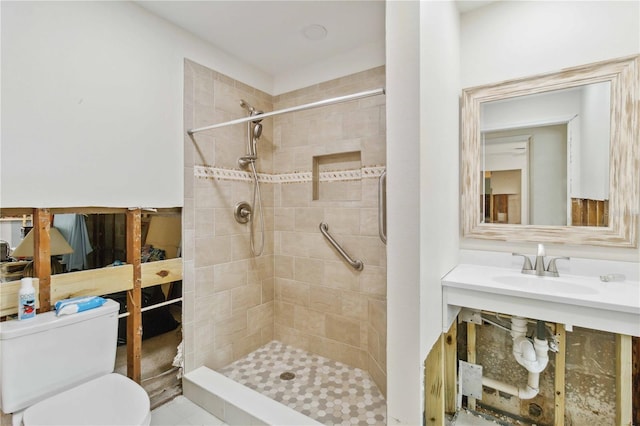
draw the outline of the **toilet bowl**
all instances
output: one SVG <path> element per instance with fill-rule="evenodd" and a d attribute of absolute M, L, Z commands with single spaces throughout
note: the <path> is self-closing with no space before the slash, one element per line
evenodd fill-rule
<path fill-rule="evenodd" d="M 85 425 L 124 426 L 135 425 L 146 426 L 150 424 L 151 415 L 149 407 L 149 399 L 145 391 L 138 385 L 126 377 L 116 373 L 112 373 L 100 377 L 46 399 L 31 406 L 25 410 L 22 421 L 24 426 L 39 425 L 59 425 L 76 426 Z"/>
<path fill-rule="evenodd" d="M 141 386 L 125 376 L 113 373 L 116 353 L 119 303 L 109 300 L 100 307 L 69 315 L 56 316 L 54 312 L 47 312 L 30 319 L 21 321 L 0 322 L 0 407 L 4 413 L 13 413 L 13 425 L 111 425 L 116 426 L 149 425 L 151 417 L 149 396 Z"/>

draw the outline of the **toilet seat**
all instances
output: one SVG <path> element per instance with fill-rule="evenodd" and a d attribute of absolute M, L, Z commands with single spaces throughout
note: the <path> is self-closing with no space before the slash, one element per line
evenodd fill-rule
<path fill-rule="evenodd" d="M 143 388 L 133 381 L 122 375 L 113 372 L 77 386 L 39 402 L 25 410 L 23 420 L 24 425 L 111 425 L 115 426 L 148 425 L 151 419 L 149 398 Z"/>

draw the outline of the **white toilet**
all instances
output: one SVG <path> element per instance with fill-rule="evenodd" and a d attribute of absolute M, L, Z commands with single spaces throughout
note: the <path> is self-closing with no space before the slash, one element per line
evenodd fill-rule
<path fill-rule="evenodd" d="M 75 314 L 56 317 L 54 311 L 38 314 L 35 318 L 21 321 L 8 321 L 0 323 L 0 407 L 4 413 L 12 413 L 14 426 L 21 422 L 26 426 L 37 425 L 149 425 L 151 419 L 149 398 L 143 388 L 125 376 L 113 373 L 116 353 L 119 303 L 109 299 L 103 306 Z"/>

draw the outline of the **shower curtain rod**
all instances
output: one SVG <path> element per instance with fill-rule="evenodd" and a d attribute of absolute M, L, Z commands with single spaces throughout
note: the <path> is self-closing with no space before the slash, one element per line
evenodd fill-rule
<path fill-rule="evenodd" d="M 382 88 L 356 93 L 314 102 L 302 105 L 286 108 L 279 110 L 258 114 L 259 115 L 248 116 L 217 124 L 193 129 L 188 130 L 187 133 L 190 135 L 203 131 L 231 125 L 243 123 L 286 113 L 295 112 L 345 102 L 383 94 L 385 94 L 385 89 Z"/>

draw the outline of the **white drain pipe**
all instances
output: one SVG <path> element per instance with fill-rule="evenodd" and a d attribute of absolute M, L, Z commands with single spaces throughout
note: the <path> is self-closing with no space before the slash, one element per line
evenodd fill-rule
<path fill-rule="evenodd" d="M 527 319 L 520 317 L 512 317 L 512 325 L 511 334 L 513 341 L 513 348 L 512 352 L 517 362 L 529 371 L 527 385 L 522 387 L 518 387 L 485 377 L 482 378 L 482 384 L 488 387 L 516 396 L 521 399 L 530 399 L 536 396 L 539 391 L 539 378 L 540 374 L 546 367 L 549 361 L 548 354 L 549 348 L 547 340 L 542 340 L 535 337 L 533 345 L 526 337 L 527 325 Z"/>

